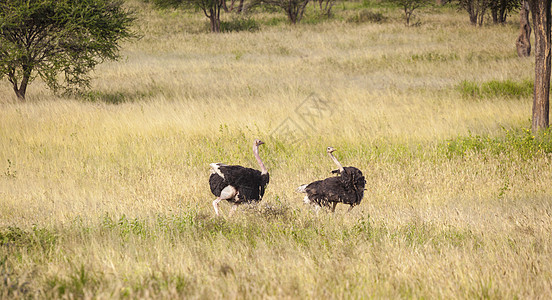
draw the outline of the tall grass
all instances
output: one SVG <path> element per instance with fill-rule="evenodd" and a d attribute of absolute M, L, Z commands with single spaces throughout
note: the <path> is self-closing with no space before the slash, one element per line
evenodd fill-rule
<path fill-rule="evenodd" d="M 252 15 L 261 29 L 215 35 L 206 33 L 204 18 L 199 14 L 172 10 L 156 11 L 144 4 L 129 3 L 139 9 L 141 40 L 123 45 L 125 61 L 104 63 L 96 70 L 92 90 L 70 99 L 53 96 L 40 81 L 30 86 L 26 103 L 16 103 L 8 84 L 0 81 L 0 85 L 0 159 L 0 298 L 528 298 L 541 298 L 551 294 L 551 168 L 549 133 L 534 137 L 527 129 L 532 101 L 527 93 L 503 94 L 494 90 L 474 100 L 458 88 L 464 82 L 479 87 L 496 80 L 498 86 L 523 86 L 533 72 L 532 59 L 517 59 L 513 43 L 518 32 L 514 25 L 477 28 L 470 26 L 466 16 L 447 8 L 422 10 L 418 27 L 407 29 L 393 9 L 370 7 L 390 18 L 385 23 L 347 22 L 350 12 L 336 9 L 337 19 L 296 26 L 269 23 L 283 16 L 265 11 Z M 225 217 L 215 218 L 207 180 L 211 161 L 257 167 L 250 148 L 254 137 L 266 141 L 259 151 L 272 176 L 264 200 L 256 207 L 242 206 L 233 217 L 228 217 L 229 205 L 221 204 Z M 329 176 L 333 165 L 323 150 L 331 144 L 343 165 L 361 168 L 368 182 L 364 201 L 349 214 L 340 205 L 334 215 L 323 210 L 317 215 L 294 190 L 298 185 Z M 328 105 L 323 113 L 307 120 L 300 107 L 314 95 Z M 298 140 L 278 129 L 285 120 L 292 120 Z"/>

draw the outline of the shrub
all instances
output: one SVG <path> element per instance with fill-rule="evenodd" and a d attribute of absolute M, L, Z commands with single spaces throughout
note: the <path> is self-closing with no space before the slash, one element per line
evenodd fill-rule
<path fill-rule="evenodd" d="M 251 32 L 258 31 L 260 28 L 259 24 L 253 19 L 246 17 L 248 18 L 242 18 L 236 17 L 228 21 L 221 21 L 221 31 L 224 32 L 230 32 L 249 31 Z"/>
<path fill-rule="evenodd" d="M 378 12 L 374 12 L 370 10 L 364 9 L 360 11 L 359 11 L 354 15 L 348 18 L 346 22 L 353 23 L 381 23 L 387 20 L 387 17 L 382 14 L 383 13 Z"/>

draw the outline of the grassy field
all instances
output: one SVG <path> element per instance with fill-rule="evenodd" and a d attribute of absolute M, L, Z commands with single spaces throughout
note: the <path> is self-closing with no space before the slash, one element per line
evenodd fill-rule
<path fill-rule="evenodd" d="M 552 154 L 550 132 L 534 137 L 530 131 L 531 92 L 534 58 L 518 59 L 514 45 L 518 30 L 514 21 L 504 26 L 471 27 L 467 15 L 450 8 L 428 8 L 418 12 L 419 25 L 407 28 L 402 23 L 400 11 L 386 7 L 364 7 L 359 2 L 335 7 L 336 19 L 319 21 L 311 9 L 303 24 L 290 27 L 280 13 L 258 12 L 251 16 L 261 28 L 255 32 L 206 33 L 207 21 L 202 15 L 170 10 L 157 11 L 137 2 L 128 3 L 138 10 L 141 39 L 123 44 L 123 61 L 102 63 L 93 74 L 92 89 L 79 97 L 55 97 L 38 79 L 29 87 L 27 103 L 17 103 L 6 79 L 0 85 L 0 298 L 23 298 L 237 298 L 241 299 L 280 298 L 469 298 L 545 298 L 552 293 Z M 258 168 L 250 148 L 255 137 L 267 142 L 259 150 L 272 178 L 264 200 L 256 207 L 242 206 L 231 218 L 227 216 L 230 206 L 222 202 L 223 217 L 215 218 L 208 181 L 210 162 L 224 162 Z M 363 202 L 348 215 L 343 205 L 333 214 L 325 211 L 315 214 L 295 191 L 298 185 L 329 176 L 334 167 L 324 151 L 330 145 L 339 150 L 335 153 L 345 166 L 356 166 L 364 172 L 368 184 Z M 364 11 L 378 12 L 388 18 L 382 22 L 351 22 Z"/>

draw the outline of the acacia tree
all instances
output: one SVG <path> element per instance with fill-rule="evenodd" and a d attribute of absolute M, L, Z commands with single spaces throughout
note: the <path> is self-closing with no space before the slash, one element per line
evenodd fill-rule
<path fill-rule="evenodd" d="M 210 23 L 210 28 L 211 32 L 215 33 L 219 33 L 221 31 L 220 24 L 220 15 L 225 0 L 151 0 L 155 5 L 159 7 L 175 7 L 173 8 L 190 6 L 196 8 L 201 9 L 205 16 L 209 19 Z"/>
<path fill-rule="evenodd" d="M 310 0 L 261 0 L 261 2 L 274 6 L 281 8 L 286 14 L 291 24 L 296 24 L 300 22 L 304 14 L 306 7 Z"/>
<path fill-rule="evenodd" d="M 504 24 L 509 13 L 513 12 L 521 7 L 521 0 L 496 0 L 490 2 L 491 15 L 493 20 L 493 23 L 498 24 Z"/>
<path fill-rule="evenodd" d="M 38 75 L 55 92 L 62 88 L 68 91 L 88 86 L 90 79 L 87 74 L 98 64 L 107 59 L 115 60 L 119 58 L 119 43 L 123 39 L 135 36 L 129 29 L 134 19 L 132 12 L 124 9 L 122 0 L 11 0 L 0 2 L 0 80 L 6 76 L 19 100 L 24 100 L 28 86 Z"/>
<path fill-rule="evenodd" d="M 532 115 L 532 130 L 535 132 L 549 127 L 549 97 L 551 69 L 551 4 L 552 0 L 527 0 L 531 11 L 535 36 L 535 76 Z"/>
<path fill-rule="evenodd" d="M 482 26 L 486 12 L 490 5 L 493 0 L 456 0 L 457 3 L 460 9 L 462 9 L 468 12 L 471 25 L 477 25 Z"/>
<path fill-rule="evenodd" d="M 423 7 L 429 4 L 430 0 L 386 0 L 389 2 L 393 3 L 401 8 L 404 12 L 405 16 L 405 20 L 406 26 L 410 26 L 410 21 L 414 11 L 415 10 L 419 8 Z"/>
<path fill-rule="evenodd" d="M 200 8 L 204 13 L 207 18 L 209 18 L 211 32 L 218 33 L 221 31 L 220 24 L 220 15 L 221 9 L 225 0 L 189 0 L 191 4 L 196 6 Z"/>

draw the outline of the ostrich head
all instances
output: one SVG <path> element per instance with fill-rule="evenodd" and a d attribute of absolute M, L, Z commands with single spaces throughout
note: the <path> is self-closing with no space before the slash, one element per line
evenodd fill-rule
<path fill-rule="evenodd" d="M 340 173 L 343 173 L 344 171 L 344 169 L 340 163 L 337 159 L 332 153 L 332 152 L 336 151 L 336 149 L 330 146 L 331 147 L 327 147 L 327 152 L 330 157 L 334 162 L 337 166 L 339 170 Z"/>
<path fill-rule="evenodd" d="M 254 144 L 255 147 L 257 147 L 263 144 L 264 144 L 264 142 L 258 139 L 255 139 Z"/>

